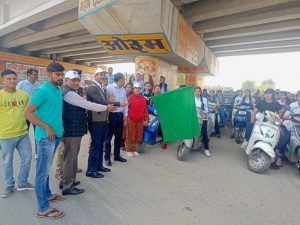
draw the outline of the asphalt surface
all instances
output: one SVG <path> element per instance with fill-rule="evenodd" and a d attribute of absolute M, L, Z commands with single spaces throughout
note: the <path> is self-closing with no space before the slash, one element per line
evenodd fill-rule
<path fill-rule="evenodd" d="M 46 225 L 50 224 L 79 225 L 164 225 L 190 225 L 194 224 L 209 225 L 293 225 L 300 225 L 300 178 L 297 169 L 286 161 L 283 168 L 277 171 L 271 170 L 262 175 L 254 174 L 247 169 L 245 153 L 226 134 L 221 139 L 211 138 L 211 151 L 212 157 L 208 158 L 200 152 L 192 152 L 186 161 L 181 162 L 176 159 L 176 143 L 170 144 L 168 150 L 162 150 L 159 145 L 149 146 L 145 154 L 129 159 L 128 163 L 113 163 L 112 172 L 105 174 L 105 179 L 94 179 L 85 177 L 84 173 L 77 175 L 82 184 L 79 186 L 86 189 L 86 193 L 78 196 L 70 196 L 63 202 L 54 203 L 51 205 L 62 210 L 67 214 L 60 220 L 36 219 L 36 202 L 34 192 L 27 191 L 14 193 L 10 198 L 0 200 L 0 225 Z M 89 137 L 85 135 L 79 159 L 81 168 L 85 170 L 86 166 Z M 51 179 L 51 185 L 53 193 L 59 193 L 58 182 L 54 179 L 52 170 Z M 35 172 L 35 160 L 33 160 L 29 181 L 33 183 Z M 15 158 L 15 178 L 17 178 L 19 157 L 16 153 Z M 0 170 L 0 190 L 4 190 L 3 171 Z"/>

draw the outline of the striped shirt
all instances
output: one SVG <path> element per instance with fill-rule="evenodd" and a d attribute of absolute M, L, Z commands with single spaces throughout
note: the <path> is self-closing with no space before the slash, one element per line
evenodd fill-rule
<path fill-rule="evenodd" d="M 30 98 L 31 98 L 33 93 L 34 93 L 34 91 L 42 85 L 41 83 L 37 81 L 34 84 L 30 83 L 27 79 L 25 80 L 24 80 L 18 83 L 16 88 L 26 92 L 26 94 L 27 92 Z"/>
<path fill-rule="evenodd" d="M 117 83 L 113 83 L 113 84 L 107 86 L 107 90 L 110 95 L 113 94 L 115 99 L 114 101 L 117 102 L 126 102 L 127 104 L 127 98 L 126 93 L 124 87 L 119 88 L 116 84 Z M 128 116 L 128 106 L 124 107 L 120 107 L 118 108 L 113 112 L 123 112 L 124 116 Z"/>

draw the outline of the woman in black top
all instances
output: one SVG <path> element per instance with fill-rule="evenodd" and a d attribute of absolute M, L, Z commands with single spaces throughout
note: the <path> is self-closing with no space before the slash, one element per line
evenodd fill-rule
<path fill-rule="evenodd" d="M 261 101 L 257 103 L 251 117 L 251 122 L 248 123 L 246 128 L 245 139 L 242 145 L 241 146 L 242 148 L 246 148 L 248 144 L 248 142 L 251 136 L 255 121 L 256 121 L 256 114 L 259 112 L 263 112 L 268 110 L 274 112 L 279 113 L 282 107 L 275 99 L 275 91 L 272 89 L 267 89 L 264 93 L 264 100 Z"/>

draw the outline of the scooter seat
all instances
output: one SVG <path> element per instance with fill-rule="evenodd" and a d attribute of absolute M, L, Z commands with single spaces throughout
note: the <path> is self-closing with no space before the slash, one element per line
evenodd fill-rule
<path fill-rule="evenodd" d="M 295 132 L 295 135 L 299 141 L 300 139 L 300 125 L 297 125 L 293 127 L 293 131 Z"/>

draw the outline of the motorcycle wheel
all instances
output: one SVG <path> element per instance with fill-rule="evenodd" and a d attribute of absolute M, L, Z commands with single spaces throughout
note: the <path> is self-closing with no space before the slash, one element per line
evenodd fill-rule
<path fill-rule="evenodd" d="M 187 156 L 189 152 L 189 148 L 183 143 L 182 143 L 178 146 L 177 151 L 177 158 L 179 161 L 183 161 Z"/>
<path fill-rule="evenodd" d="M 252 153 L 249 156 L 247 161 L 249 170 L 255 173 L 260 174 L 264 173 L 270 166 L 271 162 L 271 160 L 269 156 L 263 151 L 260 149 L 254 149 Z"/>
<path fill-rule="evenodd" d="M 137 152 L 141 154 L 144 153 L 145 150 L 147 145 L 144 141 L 143 143 L 139 143 L 137 147 Z"/>
<path fill-rule="evenodd" d="M 241 144 L 243 141 L 242 142 L 240 131 L 236 131 L 235 129 L 234 134 L 235 141 L 237 144 Z"/>

